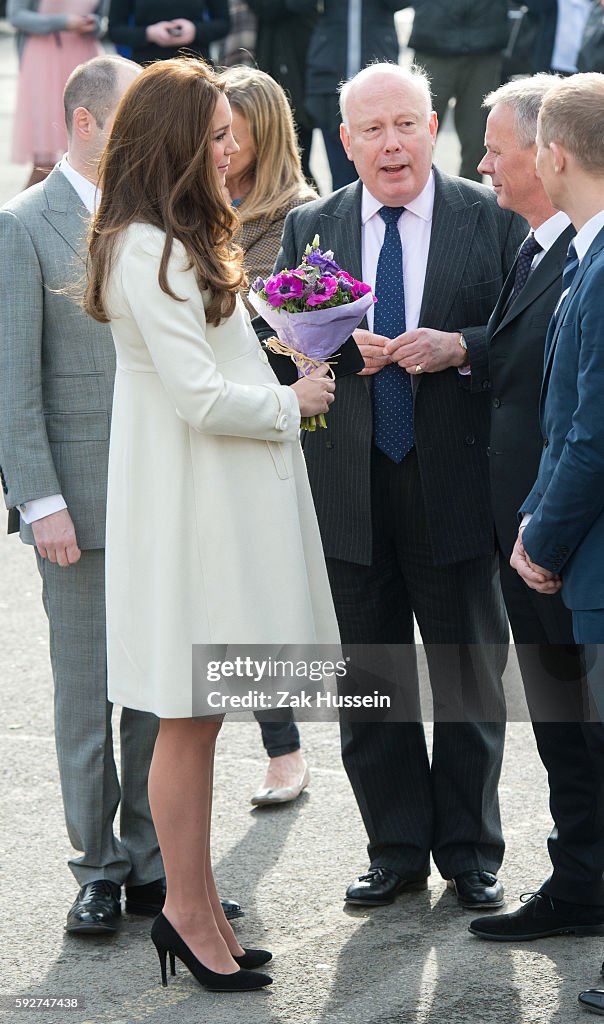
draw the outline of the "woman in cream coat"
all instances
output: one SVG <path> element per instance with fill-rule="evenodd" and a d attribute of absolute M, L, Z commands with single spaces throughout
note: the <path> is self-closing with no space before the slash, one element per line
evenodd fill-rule
<path fill-rule="evenodd" d="M 215 74 L 199 61 L 178 59 L 150 65 L 122 99 L 104 157 L 101 204 L 94 222 L 86 306 L 91 315 L 111 323 L 117 360 L 110 456 L 107 528 L 108 681 L 110 700 L 158 714 L 160 727 L 149 778 L 149 798 L 166 870 L 167 900 L 151 931 L 166 982 L 165 956 L 178 956 L 204 986 L 219 991 L 257 988 L 270 983 L 269 976 L 249 970 L 270 960 L 268 951 L 242 949 L 222 912 L 211 869 L 209 840 L 214 747 L 220 725 L 192 681 L 191 644 L 218 645 L 210 656 L 220 658 L 226 645 L 337 642 L 337 629 L 315 515 L 298 438 L 300 416 L 326 410 L 333 399 L 333 383 L 322 374 L 287 388 L 276 382 L 238 295 L 242 283 L 241 256 L 230 244 L 236 220 L 222 193 L 230 155 L 238 149 L 231 132 L 230 108 Z"/>

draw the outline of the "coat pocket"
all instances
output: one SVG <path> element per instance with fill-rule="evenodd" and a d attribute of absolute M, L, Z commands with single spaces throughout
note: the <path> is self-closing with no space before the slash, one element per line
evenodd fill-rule
<path fill-rule="evenodd" d="M 283 450 L 291 447 L 288 445 L 286 446 L 278 442 L 266 441 L 267 446 L 272 458 L 277 473 L 280 479 L 287 479 L 293 476 L 293 467 L 291 457 L 287 457 L 290 453 Z"/>

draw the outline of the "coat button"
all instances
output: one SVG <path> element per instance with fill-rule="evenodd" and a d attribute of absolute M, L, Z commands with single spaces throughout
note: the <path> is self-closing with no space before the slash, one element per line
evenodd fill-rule
<path fill-rule="evenodd" d="M 487 456 L 490 456 L 491 454 L 491 447 L 489 446 L 487 446 L 486 452 Z"/>
<path fill-rule="evenodd" d="M 548 447 L 549 443 L 549 442 L 548 438 L 544 438 L 543 441 L 543 447 L 546 448 Z"/>
<path fill-rule="evenodd" d="M 472 434 L 468 435 L 464 438 L 464 444 L 468 446 L 471 446 L 475 444 L 475 438 Z"/>
<path fill-rule="evenodd" d="M 495 408 L 499 408 L 501 405 L 501 401 L 498 397 L 494 397 L 492 400 L 492 406 Z"/>
<path fill-rule="evenodd" d="M 484 390 L 490 390 L 491 386 L 491 384 L 489 380 L 483 380 L 481 384 L 481 388 Z"/>
<path fill-rule="evenodd" d="M 335 446 L 333 441 L 326 441 L 326 448 L 331 449 L 333 449 Z"/>
<path fill-rule="evenodd" d="M 279 430 L 285 430 L 288 425 L 288 419 L 287 415 L 283 414 L 279 418 L 276 425 Z"/>

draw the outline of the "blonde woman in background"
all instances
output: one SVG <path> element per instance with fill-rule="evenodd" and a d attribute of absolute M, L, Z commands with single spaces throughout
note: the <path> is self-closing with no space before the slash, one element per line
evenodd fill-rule
<path fill-rule="evenodd" d="M 285 217 L 291 209 L 318 197 L 306 182 L 302 170 L 292 113 L 282 87 L 266 73 L 253 68 L 237 66 L 221 71 L 220 78 L 231 106 L 233 134 L 239 146 L 239 152 L 232 154 L 226 177 L 226 186 L 241 223 L 236 239 L 244 252 L 244 267 L 251 281 L 258 276 L 265 278 L 271 274 L 280 246 Z M 278 713 L 264 712 L 260 721 L 263 743 L 270 759 L 264 784 L 251 798 L 254 805 L 271 805 L 295 800 L 311 781 L 309 771 L 300 749 L 300 736 L 291 711 L 284 709 Z M 243 294 L 244 300 L 252 316 L 257 315 Z"/>

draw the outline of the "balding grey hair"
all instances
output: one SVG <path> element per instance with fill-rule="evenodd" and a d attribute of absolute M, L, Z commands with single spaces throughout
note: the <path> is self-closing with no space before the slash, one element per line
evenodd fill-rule
<path fill-rule="evenodd" d="M 497 105 L 506 105 L 514 111 L 515 117 L 515 128 L 519 146 L 527 149 L 536 143 L 538 116 L 545 94 L 560 80 L 559 76 L 544 73 L 540 73 L 528 78 L 513 80 L 503 85 L 491 92 L 484 98 L 482 106 L 491 109 Z"/>
<path fill-rule="evenodd" d="M 432 110 L 432 98 L 428 74 L 421 66 L 414 64 L 408 69 L 393 63 L 383 62 L 376 62 L 368 65 L 350 79 L 341 83 L 338 89 L 340 110 L 343 123 L 347 125 L 347 103 L 351 88 L 376 74 L 388 72 L 396 75 L 406 85 L 417 90 L 425 101 L 426 115 L 428 119 Z"/>
<path fill-rule="evenodd" d="M 68 78 L 64 92 L 64 108 L 67 131 L 71 135 L 74 111 L 81 106 L 89 111 L 99 127 L 103 128 L 108 115 L 115 108 L 118 95 L 118 83 L 120 68 L 124 67 L 135 68 L 136 64 L 128 59 L 115 55 L 108 55 L 94 58 L 77 66 Z"/>

